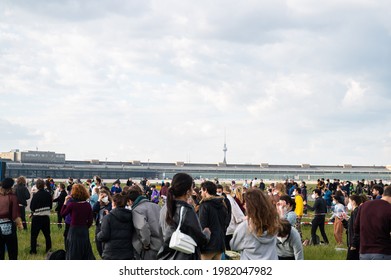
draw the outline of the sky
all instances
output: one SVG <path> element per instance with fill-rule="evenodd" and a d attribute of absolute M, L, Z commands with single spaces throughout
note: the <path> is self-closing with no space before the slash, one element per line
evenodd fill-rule
<path fill-rule="evenodd" d="M 0 0 L 0 152 L 13 149 L 51 151 L 64 154 L 71 160 L 131 161 L 213 163 L 223 162 L 224 140 L 227 146 L 227 162 L 239 164 L 268 164 L 357 165 L 391 165 L 391 3 L 387 0 L 335 0 L 323 1 L 299 0 L 252 1 L 118 0 L 51 0 Z"/>

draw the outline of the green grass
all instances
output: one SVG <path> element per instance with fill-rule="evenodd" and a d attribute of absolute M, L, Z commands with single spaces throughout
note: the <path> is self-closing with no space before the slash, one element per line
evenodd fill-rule
<path fill-rule="evenodd" d="M 325 230 L 330 243 L 329 245 L 309 246 L 304 247 L 304 256 L 306 260 L 339 260 L 346 259 L 346 251 L 338 251 L 335 249 L 336 245 L 333 233 L 333 225 L 325 225 Z M 29 255 L 30 247 L 30 234 L 31 224 L 28 224 L 28 231 L 18 231 L 18 245 L 19 247 L 18 260 L 43 260 L 46 258 L 45 247 L 45 240 L 41 231 L 36 242 L 38 242 L 37 253 L 36 255 Z M 64 227 L 60 230 L 55 224 L 51 224 L 52 251 L 64 249 L 64 241 L 63 237 Z M 101 259 L 96 249 L 95 241 L 95 226 L 93 225 L 90 229 L 90 239 L 93 251 L 96 259 Z M 310 235 L 311 225 L 302 225 L 303 239 L 310 239 Z M 57 219 L 56 213 L 53 211 L 50 217 L 52 223 L 56 223 Z M 308 195 L 310 195 L 315 185 L 307 185 Z M 311 222 L 311 217 L 303 217 L 302 222 Z M 343 234 L 344 240 L 344 244 L 346 244 L 346 233 Z M 318 230 L 317 234 L 321 237 L 319 230 Z M 122 188 L 125 184 L 121 184 Z M 313 213 L 309 211 L 309 215 Z M 29 218 L 27 222 L 31 222 Z"/>
<path fill-rule="evenodd" d="M 330 243 L 329 245 L 309 246 L 304 247 L 304 256 L 306 260 L 341 260 L 346 259 L 346 251 L 338 251 L 335 249 L 336 245 L 333 233 L 333 225 L 325 225 L 325 229 Z M 45 240 L 42 231 L 38 237 L 37 255 L 29 255 L 30 245 L 30 232 L 31 224 L 28 224 L 28 231 L 18 231 L 18 241 L 19 249 L 18 260 L 44 260 L 46 256 L 45 251 Z M 64 227 L 62 229 L 58 229 L 57 225 L 51 225 L 52 251 L 60 249 L 64 249 L 63 233 Z M 96 258 L 100 259 L 99 255 L 96 249 L 94 238 L 95 226 L 90 227 L 90 238 L 93 251 Z M 311 225 L 302 225 L 303 239 L 310 239 L 310 235 Z M 51 219 L 52 222 L 56 222 L 56 214 L 52 212 Z M 304 222 L 311 221 L 311 218 L 302 217 Z M 346 244 L 346 235 L 344 232 L 344 244 Z M 321 238 L 319 231 L 317 233 Z"/>
<path fill-rule="evenodd" d="M 28 231 L 18 231 L 18 260 L 43 260 L 46 258 L 45 247 L 45 239 L 42 232 L 40 232 L 37 241 L 38 246 L 36 255 L 29 255 L 30 247 L 30 234 L 31 224 L 28 224 Z M 65 227 L 64 224 L 61 230 L 55 224 L 51 224 L 51 229 L 52 251 L 64 249 L 64 240 L 63 235 Z M 96 258 L 100 259 L 99 255 L 96 249 L 96 246 L 94 241 L 95 237 L 95 226 L 92 226 L 89 231 L 90 235 L 90 239 L 93 251 Z M 57 223 L 57 216 L 55 212 L 52 212 L 50 219 L 52 223 Z M 29 218 L 28 221 L 32 221 Z"/>

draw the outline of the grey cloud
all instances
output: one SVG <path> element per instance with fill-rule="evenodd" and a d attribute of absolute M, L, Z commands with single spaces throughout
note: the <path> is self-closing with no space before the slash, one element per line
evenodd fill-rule
<path fill-rule="evenodd" d="M 29 144 L 34 146 L 41 138 L 41 136 L 37 134 L 29 128 L 22 126 L 23 125 L 14 124 L 4 119 L 0 118 L 0 122 L 1 140 L 1 145 L 4 150 L 10 149 L 19 148 L 21 144 L 27 145 L 24 147 L 33 148 L 28 146 Z"/>

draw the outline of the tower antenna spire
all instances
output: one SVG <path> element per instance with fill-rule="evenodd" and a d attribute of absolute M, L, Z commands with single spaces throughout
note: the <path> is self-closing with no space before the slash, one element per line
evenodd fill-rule
<path fill-rule="evenodd" d="M 223 146 L 224 158 L 223 163 L 226 164 L 227 164 L 226 157 L 226 153 L 228 149 L 227 150 L 226 139 L 226 130 L 224 127 L 224 148 Z"/>

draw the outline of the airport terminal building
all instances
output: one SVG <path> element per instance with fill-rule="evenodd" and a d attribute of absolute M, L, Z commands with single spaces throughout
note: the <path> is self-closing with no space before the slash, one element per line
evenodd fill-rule
<path fill-rule="evenodd" d="M 66 160 L 65 154 L 58 154 L 54 152 L 38 151 L 24 151 L 14 150 L 9 152 L 0 153 L 0 159 L 3 163 L 3 176 L 13 177 L 24 176 L 28 178 L 44 178 L 48 176 L 57 179 L 62 179 L 70 177 L 84 179 L 91 178 L 96 175 L 106 179 L 125 179 L 129 178 L 170 179 L 178 172 L 185 172 L 196 178 L 218 178 L 224 180 L 240 180 L 256 178 L 261 178 L 265 180 L 283 180 L 291 178 L 297 180 L 314 181 L 320 178 L 325 178 L 355 181 L 363 179 L 372 180 L 382 179 L 386 181 L 391 181 L 391 166 L 353 166 L 349 164 L 330 166 L 325 166 L 305 164 L 295 165 L 271 165 L 267 163 L 253 164 L 229 164 L 222 162 L 214 164 L 177 162 L 167 163 L 133 161 L 125 162 L 110 162 L 95 160 L 78 161 Z"/>

